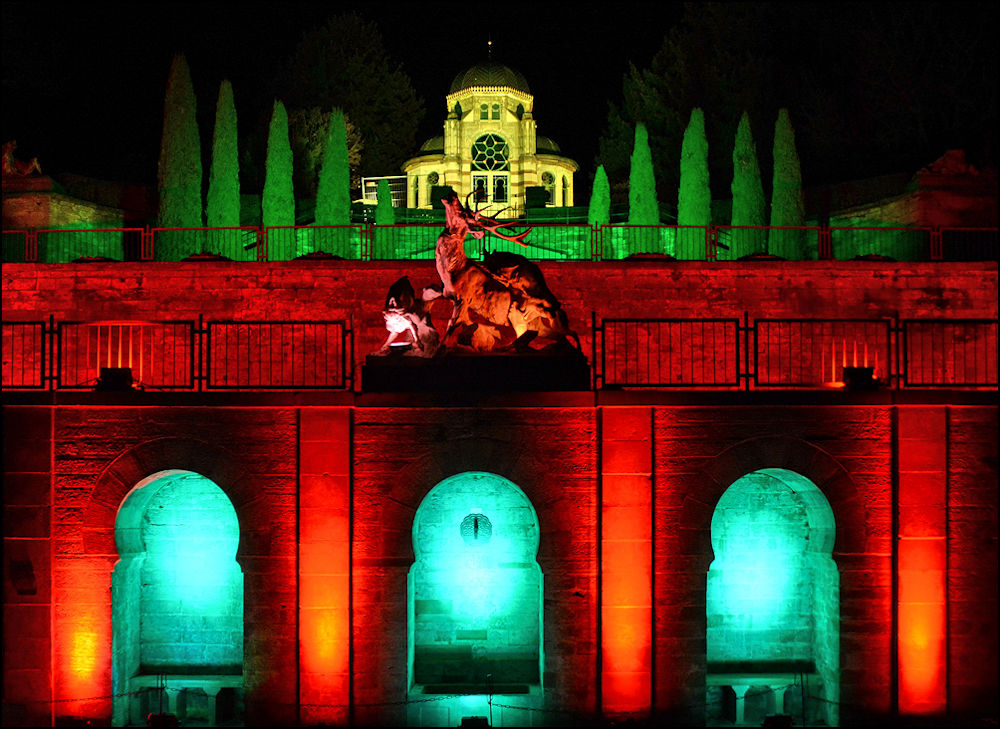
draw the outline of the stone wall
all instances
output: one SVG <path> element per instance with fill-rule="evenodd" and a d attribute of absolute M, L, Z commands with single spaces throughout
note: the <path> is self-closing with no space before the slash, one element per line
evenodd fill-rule
<path fill-rule="evenodd" d="M 210 407 L 152 406 L 5 406 L 5 547 L 37 540 L 41 550 L 25 552 L 36 579 L 36 594 L 20 594 L 10 573 L 6 580 L 4 693 L 16 723 L 47 723 L 46 713 L 29 707 L 53 685 L 59 716 L 111 717 L 111 701 L 62 701 L 112 693 L 111 573 L 119 556 L 114 539 L 115 518 L 128 491 L 143 478 L 169 468 L 202 473 L 222 488 L 240 520 L 239 562 L 245 574 L 243 670 L 249 723 L 294 723 L 300 696 L 317 697 L 344 673 L 355 722 L 398 723 L 405 719 L 408 644 L 407 575 L 414 562 L 412 522 L 423 499 L 441 480 L 470 470 L 495 473 L 518 485 L 537 511 L 543 584 L 544 705 L 557 720 L 594 713 L 608 700 L 600 676 L 613 676 L 602 651 L 611 608 L 600 617 L 601 594 L 632 572 L 600 558 L 606 536 L 632 542 L 651 559 L 651 641 L 635 646 L 635 668 L 613 667 L 646 680 L 623 685 L 660 716 L 703 722 L 707 655 L 707 579 L 712 558 L 711 519 L 721 495 L 740 477 L 763 468 L 785 469 L 810 479 L 828 500 L 837 525 L 833 557 L 839 571 L 839 697 L 841 722 L 858 723 L 891 715 L 893 704 L 894 487 L 898 452 L 893 422 L 907 405 L 657 405 L 634 409 L 648 428 L 647 436 L 620 443 L 602 429 L 612 408 L 525 403 L 503 407 L 355 407 L 338 411 L 301 405 Z M 953 712 L 987 712 L 995 685 L 996 607 L 996 407 L 933 406 L 948 427 L 935 447 L 948 455 L 948 682 Z M 351 615 L 347 622 L 314 623 L 335 658 L 294 670 L 315 632 L 306 605 L 314 612 Z M 613 523 L 602 492 L 616 478 L 629 485 L 630 501 L 644 506 Z M 332 530 L 327 539 L 309 539 L 310 573 L 296 571 L 297 532 L 317 535 L 324 525 Z M 832 610 L 835 583 L 816 584 L 817 614 Z M 347 460 L 320 458 L 343 438 Z M 54 563 L 47 563 L 50 533 Z"/>

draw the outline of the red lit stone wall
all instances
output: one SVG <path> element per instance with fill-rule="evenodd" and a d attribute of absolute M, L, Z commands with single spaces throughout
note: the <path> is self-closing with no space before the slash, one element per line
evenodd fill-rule
<path fill-rule="evenodd" d="M 534 504 L 541 529 L 540 565 L 543 573 L 546 709 L 587 715 L 618 700 L 697 724 L 703 717 L 705 662 L 705 585 L 711 550 L 709 528 L 716 501 L 734 480 L 760 467 L 788 468 L 816 482 L 832 506 L 838 528 L 833 557 L 840 571 L 841 721 L 847 724 L 893 711 L 893 494 L 896 487 L 894 417 L 905 405 L 743 406 L 648 406 L 628 409 L 651 421 L 637 448 L 615 450 L 616 434 L 601 431 L 612 409 L 522 401 L 515 407 L 4 407 L 5 468 L 6 632 L 5 673 L 5 699 L 26 723 L 47 723 L 49 706 L 27 703 L 35 697 L 62 699 L 110 694 L 110 573 L 116 557 L 112 528 L 119 504 L 136 481 L 164 468 L 190 469 L 211 477 L 231 498 L 241 523 L 238 559 L 245 574 L 245 635 L 248 721 L 292 723 L 296 716 L 344 721 L 350 699 L 355 722 L 403 722 L 407 682 L 406 574 L 413 560 L 411 524 L 422 497 L 444 478 L 470 469 L 494 472 L 516 483 Z M 996 683 L 996 407 L 932 406 L 945 419 L 948 493 L 947 692 L 952 713 L 980 716 Z M 622 659 L 602 642 L 598 615 L 602 589 L 615 590 L 611 562 L 600 575 L 599 544 L 625 539 L 643 547 L 643 523 L 652 524 L 652 645 L 627 660 L 648 666 L 647 679 L 622 684 L 622 665 L 601 662 Z M 651 517 L 608 523 L 601 494 L 614 479 L 628 483 L 629 498 Z M 19 595 L 8 567 L 22 546 L 35 576 L 36 595 Z M 58 715 L 110 716 L 110 701 L 56 704 Z M 621 459 L 645 449 L 648 458 L 626 463 Z M 47 560 L 50 533 L 55 557 L 51 571 Z"/>
<path fill-rule="evenodd" d="M 985 706 L 996 706 L 998 626 L 997 524 L 998 516 L 997 460 L 998 446 L 998 411 L 995 407 L 949 407 L 947 414 L 947 515 L 948 551 L 947 555 L 948 633 L 948 698 L 950 711 L 974 717 Z"/>
<path fill-rule="evenodd" d="M 782 264 L 767 262 L 716 263 L 643 261 L 639 262 L 541 262 L 548 286 L 562 302 L 573 328 L 580 334 L 584 353 L 591 358 L 591 313 L 601 317 L 704 317 L 797 318 L 997 318 L 997 265 L 986 263 L 943 264 L 939 263 L 799 262 Z M 242 320 L 354 320 L 356 363 L 379 348 L 387 335 L 381 315 L 387 290 L 400 276 L 407 275 L 417 290 L 438 280 L 431 261 L 375 262 L 298 262 L 278 263 L 189 263 L 167 264 L 85 263 L 68 265 L 6 264 L 3 268 L 3 308 L 5 321 L 34 320 L 52 315 L 61 321 L 197 319 Z M 437 327 L 443 328 L 451 314 L 449 304 L 437 301 L 431 310 Z"/>

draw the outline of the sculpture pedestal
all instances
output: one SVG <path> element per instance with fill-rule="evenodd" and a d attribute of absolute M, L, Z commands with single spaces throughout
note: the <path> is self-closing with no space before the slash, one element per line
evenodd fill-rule
<path fill-rule="evenodd" d="M 462 392 L 466 391 L 499 392 L 583 391 L 591 390 L 591 374 L 586 358 L 580 353 L 558 354 L 532 353 L 521 354 L 452 354 L 428 359 L 395 355 L 368 355 L 362 369 L 362 389 L 366 392 Z"/>

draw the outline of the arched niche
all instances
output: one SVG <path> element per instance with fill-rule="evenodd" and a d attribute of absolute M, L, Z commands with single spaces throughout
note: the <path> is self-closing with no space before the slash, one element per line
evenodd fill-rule
<path fill-rule="evenodd" d="M 810 724 L 836 725 L 839 694 L 839 574 L 832 555 L 836 532 L 833 509 L 819 488 L 803 475 L 784 469 L 760 469 L 735 480 L 719 499 L 711 520 L 711 539 L 714 558 L 708 572 L 706 602 L 707 685 L 706 722 L 712 724 L 727 721 L 758 723 L 768 714 L 789 714 Z"/>
<path fill-rule="evenodd" d="M 541 688 L 543 671 L 542 572 L 536 560 L 539 543 L 539 524 L 533 505 L 520 488 L 495 473 L 466 472 L 449 477 L 435 486 L 423 499 L 414 518 L 412 535 L 415 560 L 408 574 L 408 673 L 411 692 L 431 694 L 537 693 Z"/>
<path fill-rule="evenodd" d="M 112 682 L 115 692 L 113 719 L 116 725 L 143 723 L 148 712 L 161 710 L 157 676 L 167 676 L 162 710 L 180 714 L 189 723 L 216 722 L 217 700 L 225 705 L 221 713 L 228 719 L 239 715 L 243 684 L 243 573 L 235 558 L 239 542 L 239 522 L 229 498 L 215 482 L 193 471 L 168 470 L 155 473 L 138 482 L 121 503 L 115 522 L 115 540 L 119 558 L 112 575 Z"/>

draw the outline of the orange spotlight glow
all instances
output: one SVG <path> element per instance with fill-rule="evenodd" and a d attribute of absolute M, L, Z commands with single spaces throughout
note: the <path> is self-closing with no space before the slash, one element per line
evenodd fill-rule
<path fill-rule="evenodd" d="M 931 714 L 944 712 L 946 707 L 945 642 L 945 567 L 944 540 L 940 538 L 902 538 L 899 544 L 899 622 L 898 631 L 899 689 L 899 709 L 902 714 Z"/>

